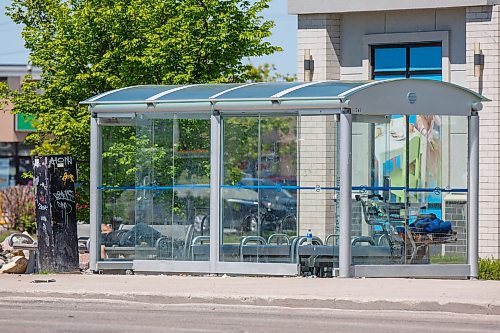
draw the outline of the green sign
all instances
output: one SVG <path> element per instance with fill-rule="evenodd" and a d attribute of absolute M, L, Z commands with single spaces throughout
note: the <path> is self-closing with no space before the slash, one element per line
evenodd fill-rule
<path fill-rule="evenodd" d="M 33 116 L 21 114 L 16 114 L 15 129 L 17 131 L 35 131 L 36 129 L 32 124 L 33 120 L 35 119 Z"/>

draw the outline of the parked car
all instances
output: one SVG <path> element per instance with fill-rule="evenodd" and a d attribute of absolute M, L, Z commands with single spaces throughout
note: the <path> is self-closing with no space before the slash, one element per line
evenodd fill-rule
<path fill-rule="evenodd" d="M 297 201 L 294 195 L 289 190 L 281 188 L 280 184 L 266 179 L 250 178 L 243 178 L 240 183 L 244 186 L 251 186 L 253 191 L 257 192 L 258 194 L 259 201 L 274 214 L 280 217 L 292 214 L 296 214 L 297 208 Z"/>
<path fill-rule="evenodd" d="M 221 193 L 223 201 L 222 221 L 224 229 L 227 229 L 242 232 L 255 230 L 248 218 L 257 210 L 259 204 L 258 195 L 255 191 L 243 188 L 223 188 Z M 194 216 L 193 224 L 196 231 L 204 234 L 208 232 L 210 228 L 209 213 L 209 204 L 210 190 L 207 188 L 187 188 L 177 190 L 177 195 L 186 200 L 190 198 L 203 198 L 206 200 L 205 211 L 200 210 L 200 212 Z"/>
<path fill-rule="evenodd" d="M 296 230 L 297 226 L 297 221 L 296 217 L 297 209 L 297 201 L 294 195 L 286 189 L 283 189 L 279 184 L 267 179 L 249 178 L 243 178 L 240 183 L 243 186 L 249 186 L 253 191 L 257 192 L 260 209 L 257 215 L 260 216 L 261 224 L 261 229 L 268 230 L 274 230 L 279 232 Z M 254 225 L 256 221 L 253 221 L 249 224 Z"/>

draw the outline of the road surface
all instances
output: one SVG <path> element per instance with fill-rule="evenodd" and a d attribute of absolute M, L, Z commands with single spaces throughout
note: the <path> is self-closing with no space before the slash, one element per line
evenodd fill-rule
<path fill-rule="evenodd" d="M 295 308 L 264 306 L 201 304 L 154 304 L 117 300 L 38 298 L 10 296 L 0 298 L 0 327 L 3 332 L 34 332 L 38 333 L 51 332 L 137 332 L 145 333 L 160 332 L 272 332 L 360 332 L 364 333 L 389 332 L 407 333 L 416 332 L 500 332 L 500 316 L 435 312 L 389 311 L 367 311 L 324 309 L 309 309 L 306 302 L 303 308 Z"/>

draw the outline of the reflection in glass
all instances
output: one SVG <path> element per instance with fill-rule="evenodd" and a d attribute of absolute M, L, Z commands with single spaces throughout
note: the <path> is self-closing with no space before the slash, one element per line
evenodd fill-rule
<path fill-rule="evenodd" d="M 16 173 L 15 164 L 14 158 L 0 158 L 0 188 L 4 188 L 15 185 L 15 177 Z"/>
<path fill-rule="evenodd" d="M 139 115 L 132 125 L 103 127 L 103 210 L 102 259 L 117 259 L 209 260 L 209 251 L 204 250 L 203 255 L 195 257 L 191 252 L 191 244 L 197 236 L 209 233 L 209 188 L 210 158 L 209 150 L 210 122 L 204 119 L 153 119 Z"/>
<path fill-rule="evenodd" d="M 222 203 L 221 232 L 222 238 L 221 256 L 222 260 L 229 261 L 290 262 L 290 239 L 297 235 L 297 117 L 240 117 L 224 119 L 223 143 Z"/>
<path fill-rule="evenodd" d="M 401 263 L 410 264 L 449 263 L 464 263 L 466 259 L 467 220 L 466 215 L 467 194 L 466 181 L 456 181 L 466 179 L 467 161 L 463 146 L 467 141 L 467 129 L 463 126 L 451 131 L 449 124 L 459 121 L 456 117 L 443 117 L 431 115 L 418 115 L 414 116 L 393 116 L 388 123 L 376 124 L 354 124 L 353 129 L 353 146 L 361 152 L 356 155 L 353 147 L 353 190 L 355 197 L 353 204 L 353 242 L 353 262 L 358 263 L 381 264 Z M 366 152 L 356 143 L 367 142 L 372 152 Z M 462 148 L 461 153 L 449 153 L 456 150 Z M 366 256 L 362 259 L 358 255 L 366 252 Z"/>
<path fill-rule="evenodd" d="M 410 71 L 415 70 L 441 70 L 442 66 L 442 50 L 441 46 L 425 46 L 423 47 L 414 47 L 410 48 Z"/>
<path fill-rule="evenodd" d="M 390 75 L 392 74 L 375 74 L 374 76 L 374 80 L 384 80 L 399 79 L 406 78 L 406 75 L 396 74 Z"/>
<path fill-rule="evenodd" d="M 15 156 L 16 154 L 16 143 L 1 142 L 0 145 L 0 156 L 4 157 Z"/>
<path fill-rule="evenodd" d="M 375 48 L 374 51 L 375 61 L 374 68 L 375 72 L 384 71 L 406 71 L 406 48 L 402 47 L 403 48 Z"/>
<path fill-rule="evenodd" d="M 127 244 L 125 235 L 133 226 L 135 219 L 135 193 L 134 189 L 135 181 L 135 126 L 111 126 L 102 128 L 102 184 L 101 188 L 102 204 L 101 235 L 100 239 L 101 247 L 100 260 L 130 260 L 134 258 L 135 252 L 133 245 Z"/>
<path fill-rule="evenodd" d="M 137 119 L 136 131 L 138 142 L 137 146 L 136 197 L 135 240 L 136 258 L 145 259 L 191 260 L 190 248 L 193 238 L 209 228 L 209 188 L 210 158 L 209 150 L 210 124 L 208 120 L 180 119 L 151 119 L 143 115 Z M 200 229 L 199 220 L 206 220 L 206 224 Z M 198 260 L 208 260 L 208 255 Z"/>
<path fill-rule="evenodd" d="M 442 81 L 442 52 L 441 45 L 433 45 L 431 46 L 424 44 L 418 45 L 404 45 L 392 47 L 383 47 L 377 46 L 373 48 L 373 80 L 383 80 L 399 78 L 415 78 Z"/>
<path fill-rule="evenodd" d="M 413 74 L 412 73 L 411 78 L 420 79 L 425 79 L 429 80 L 442 81 L 442 74 Z"/>

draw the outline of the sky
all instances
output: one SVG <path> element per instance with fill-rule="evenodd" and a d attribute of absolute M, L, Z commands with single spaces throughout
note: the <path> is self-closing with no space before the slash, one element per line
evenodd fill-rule
<path fill-rule="evenodd" d="M 268 56 L 251 58 L 250 62 L 255 65 L 267 63 L 274 64 L 278 72 L 284 74 L 296 74 L 296 43 L 297 21 L 296 15 L 288 15 L 287 10 L 287 0 L 272 0 L 268 9 L 263 12 L 264 19 L 275 21 L 276 27 L 272 30 L 273 36 L 268 40 L 274 45 L 281 46 L 284 51 Z M 4 6 L 11 1 L 0 1 L 0 64 L 26 64 L 28 61 L 28 52 L 24 47 L 24 42 L 21 36 L 22 27 L 18 26 L 5 15 L 5 10 Z"/>

